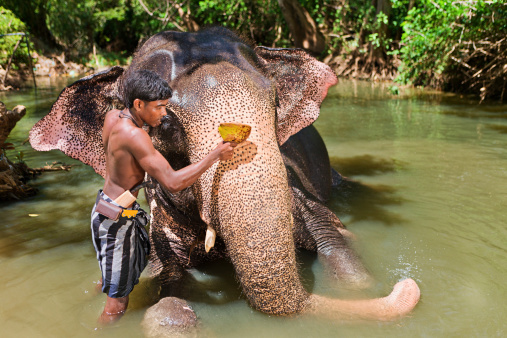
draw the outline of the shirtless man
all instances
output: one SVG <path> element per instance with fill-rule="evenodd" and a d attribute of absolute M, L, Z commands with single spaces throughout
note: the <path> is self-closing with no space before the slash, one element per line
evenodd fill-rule
<path fill-rule="evenodd" d="M 99 191 L 92 215 L 91 225 L 94 245 L 102 274 L 102 292 L 107 294 L 106 303 L 98 323 L 109 323 L 121 318 L 128 306 L 129 295 L 146 265 L 150 248 L 145 226 L 150 219 L 135 201 L 128 209 L 137 210 L 136 217 L 120 217 L 115 221 L 97 212 L 96 207 L 100 199 L 117 206 L 114 200 L 124 192 L 143 182 L 146 172 L 171 192 L 177 192 L 191 185 L 213 164 L 219 160 L 227 160 L 232 158 L 235 144 L 221 142 L 202 160 L 177 171 L 173 170 L 169 163 L 154 147 L 148 134 L 141 127 L 145 123 L 152 127 L 160 126 L 162 117 L 166 115 L 165 107 L 171 95 L 171 90 L 166 82 L 155 73 L 147 70 L 143 70 L 132 73 L 126 80 L 123 87 L 126 110 L 112 110 L 106 114 L 102 135 L 106 158 L 106 172 L 104 188 Z"/>

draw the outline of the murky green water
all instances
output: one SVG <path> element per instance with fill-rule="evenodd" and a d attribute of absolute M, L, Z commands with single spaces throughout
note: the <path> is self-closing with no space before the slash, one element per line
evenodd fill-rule
<path fill-rule="evenodd" d="M 242 297 L 231 267 L 223 262 L 192 273 L 195 278 L 191 303 L 201 322 L 202 336 L 221 337 L 340 337 L 490 337 L 507 335 L 507 285 L 507 233 L 505 229 L 505 208 L 507 204 L 507 106 L 477 104 L 455 96 L 413 91 L 392 97 L 382 86 L 344 81 L 331 90 L 316 125 L 326 142 L 334 167 L 343 174 L 359 182 L 358 189 L 349 195 L 335 194 L 331 202 L 332 208 L 357 236 L 356 248 L 378 282 L 373 289 L 363 293 L 347 291 L 328 278 L 313 254 L 300 254 L 302 274 L 306 285 L 312 292 L 342 298 L 384 296 L 398 280 L 411 276 L 421 286 L 422 298 L 412 315 L 395 323 L 358 323 L 336 322 L 305 317 L 287 318 L 270 317 L 251 310 Z M 145 279 L 134 290 L 127 315 L 114 327 L 95 331 L 95 320 L 102 309 L 105 297 L 94 293 L 94 284 L 100 275 L 89 233 L 89 212 L 102 179 L 86 166 L 80 165 L 67 172 L 46 173 L 31 183 L 41 191 L 37 196 L 25 201 L 0 205 L 0 331 L 2 337 L 140 337 L 142 333 L 139 322 L 157 290 Z M 18 123 L 10 138 L 32 168 L 58 160 L 73 164 L 79 164 L 56 151 L 45 153 L 34 152 L 28 144 L 20 145 L 27 137 L 29 128 L 47 112 L 58 94 L 63 83 L 51 83 L 38 91 L 36 96 L 31 92 L 0 93 L 0 99 L 10 108 L 17 104 L 27 105 L 28 115 Z"/>

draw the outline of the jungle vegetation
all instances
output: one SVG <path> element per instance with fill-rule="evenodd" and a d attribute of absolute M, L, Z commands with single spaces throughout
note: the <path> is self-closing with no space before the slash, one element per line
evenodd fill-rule
<path fill-rule="evenodd" d="M 297 47 L 305 49 L 333 67 L 339 76 L 379 80 L 394 80 L 400 83 L 474 94 L 483 99 L 505 100 L 507 96 L 507 2 L 503 0 L 247 0 L 209 0 L 205 1 L 175 0 L 0 0 L 0 34 L 23 32 L 29 33 L 31 48 L 39 55 L 51 56 L 64 54 L 66 59 L 94 67 L 116 64 L 126 64 L 140 42 L 156 32 L 164 30 L 191 31 L 210 25 L 221 25 L 232 29 L 256 44 L 277 47 Z M 0 66 L 5 68 L 19 40 L 17 36 L 2 36 L 0 40 Z M 21 68 L 28 63 L 25 49 L 18 48 L 12 59 L 13 68 Z"/>

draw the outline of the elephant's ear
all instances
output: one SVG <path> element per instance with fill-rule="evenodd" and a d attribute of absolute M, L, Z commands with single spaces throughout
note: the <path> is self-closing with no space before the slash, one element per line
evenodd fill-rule
<path fill-rule="evenodd" d="M 255 51 L 264 65 L 268 74 L 276 83 L 278 99 L 278 106 L 277 113 L 278 117 L 277 132 L 278 142 L 281 146 L 291 135 L 295 134 L 300 130 L 310 125 L 318 118 L 321 104 L 327 94 L 328 88 L 337 83 L 337 77 L 330 67 L 311 56 L 302 49 L 288 49 L 260 47 L 256 47 Z"/>
<path fill-rule="evenodd" d="M 59 149 L 69 156 L 93 167 L 98 174 L 105 176 L 105 154 L 102 142 L 102 131 L 105 115 L 111 108 L 117 97 L 117 80 L 125 70 L 120 67 L 114 67 L 108 70 L 86 77 L 77 81 L 63 90 L 47 115 L 35 124 L 31 129 L 29 138 L 33 149 L 40 151 L 48 151 L 54 149 Z"/>

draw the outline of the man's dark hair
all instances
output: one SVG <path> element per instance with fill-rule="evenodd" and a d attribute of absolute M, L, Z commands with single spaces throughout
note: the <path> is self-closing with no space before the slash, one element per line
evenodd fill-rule
<path fill-rule="evenodd" d="M 156 73 L 149 70 L 137 70 L 139 71 L 130 72 L 127 77 L 123 82 L 123 97 L 124 103 L 127 108 L 132 108 L 134 99 L 139 99 L 145 101 L 153 101 L 169 99 L 172 95 L 172 91 L 167 82 Z"/>

